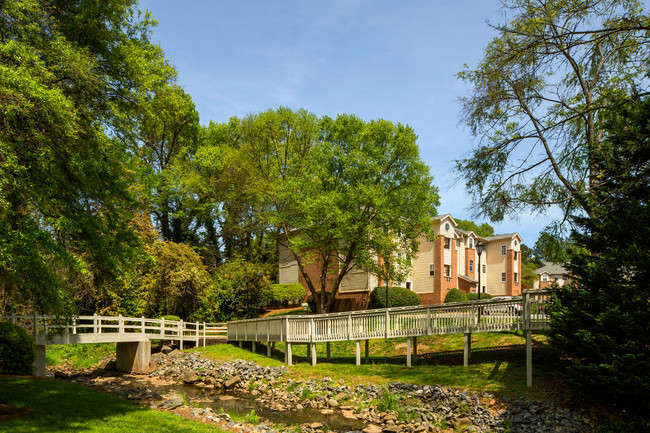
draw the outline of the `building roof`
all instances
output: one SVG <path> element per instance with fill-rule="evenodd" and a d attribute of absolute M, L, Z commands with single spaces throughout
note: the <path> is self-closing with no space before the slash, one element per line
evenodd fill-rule
<path fill-rule="evenodd" d="M 544 262 L 544 265 L 534 271 L 536 274 L 540 275 L 544 273 L 551 274 L 568 274 L 568 272 L 561 263 L 555 262 Z"/>
<path fill-rule="evenodd" d="M 499 235 L 483 238 L 482 239 L 489 241 L 498 240 L 511 239 L 515 237 L 518 237 L 520 242 L 521 242 L 521 236 L 516 231 L 515 233 L 511 233 Z"/>

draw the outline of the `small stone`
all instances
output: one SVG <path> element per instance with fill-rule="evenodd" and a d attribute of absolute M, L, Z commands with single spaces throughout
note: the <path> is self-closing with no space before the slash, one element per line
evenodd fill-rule
<path fill-rule="evenodd" d="M 362 430 L 363 432 L 364 433 L 381 433 L 382 431 L 382 427 L 379 426 L 374 424 L 371 424 Z"/>
<path fill-rule="evenodd" d="M 323 426 L 323 424 L 319 422 L 313 422 L 309 424 L 309 428 L 316 430 L 321 429 Z"/>
<path fill-rule="evenodd" d="M 165 345 L 161 348 L 161 352 L 166 355 L 170 354 L 173 351 L 172 348 L 166 345 Z"/>
<path fill-rule="evenodd" d="M 236 385 L 242 382 L 242 378 L 241 380 L 240 376 L 235 376 L 225 381 L 224 386 L 226 387 L 224 388 L 230 389 L 234 388 Z"/>
<path fill-rule="evenodd" d="M 396 425 L 392 425 L 390 426 L 384 427 L 382 430 L 383 433 L 399 433 L 402 431 L 401 427 L 400 427 Z"/>
<path fill-rule="evenodd" d="M 327 402 L 328 406 L 333 407 L 335 408 L 339 406 L 339 403 L 334 399 L 329 399 Z"/>
<path fill-rule="evenodd" d="M 190 370 L 185 370 L 183 373 L 182 378 L 183 382 L 187 384 L 193 384 L 198 381 L 198 376 L 194 371 Z"/>

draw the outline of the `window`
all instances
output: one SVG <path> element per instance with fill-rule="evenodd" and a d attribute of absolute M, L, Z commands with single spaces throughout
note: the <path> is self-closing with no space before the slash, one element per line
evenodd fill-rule
<path fill-rule="evenodd" d="M 485 293 L 486 293 L 486 286 L 482 286 L 482 292 Z"/>
<path fill-rule="evenodd" d="M 471 260 L 469 262 L 469 271 L 472 272 L 474 271 L 474 262 L 475 261 Z"/>
<path fill-rule="evenodd" d="M 429 264 L 429 276 L 434 276 L 435 274 L 435 265 L 433 264 Z"/>
<path fill-rule="evenodd" d="M 502 272 L 501 275 L 501 280 L 502 282 L 506 282 L 506 272 Z"/>
<path fill-rule="evenodd" d="M 447 237 L 445 237 L 444 240 L 444 248 L 446 249 L 450 249 L 451 247 L 451 239 Z"/>
<path fill-rule="evenodd" d="M 444 265 L 444 273 L 445 277 L 451 277 L 451 265 Z"/>
<path fill-rule="evenodd" d="M 505 245 L 504 244 L 501 248 L 501 253 L 502 255 L 506 255 L 507 253 L 507 246 Z"/>
<path fill-rule="evenodd" d="M 471 238 L 469 238 L 469 248 L 473 248 L 473 239 Z"/>
<path fill-rule="evenodd" d="M 514 260 L 518 260 L 518 251 L 515 251 L 514 254 Z"/>
<path fill-rule="evenodd" d="M 517 283 L 518 281 L 518 273 L 514 273 L 514 282 Z"/>
<path fill-rule="evenodd" d="M 548 274 L 542 274 L 542 281 L 548 281 Z"/>
<path fill-rule="evenodd" d="M 486 264 L 483 264 L 482 267 L 482 273 L 484 273 L 485 275 L 486 271 Z"/>
<path fill-rule="evenodd" d="M 449 231 L 450 227 L 450 225 L 451 224 L 447 223 L 445 225 L 445 230 L 448 231 Z"/>
<path fill-rule="evenodd" d="M 408 290 L 412 290 L 412 282 L 408 281 L 406 283 L 406 287 Z"/>

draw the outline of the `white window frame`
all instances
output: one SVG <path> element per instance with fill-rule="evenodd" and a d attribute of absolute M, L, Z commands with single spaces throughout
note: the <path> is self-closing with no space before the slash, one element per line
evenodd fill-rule
<path fill-rule="evenodd" d="M 413 286 L 411 281 L 406 281 L 405 283 L 405 287 L 409 290 L 413 291 Z"/>
<path fill-rule="evenodd" d="M 541 280 L 544 281 L 548 281 L 548 274 L 542 274 L 542 276 Z"/>
<path fill-rule="evenodd" d="M 507 255 L 507 245 L 502 245 L 501 250 L 501 255 Z"/>
<path fill-rule="evenodd" d="M 507 274 L 506 272 L 502 272 L 501 275 L 501 282 L 506 282 L 507 280 Z"/>
<path fill-rule="evenodd" d="M 473 238 L 469 238 L 468 242 L 469 246 L 469 248 L 473 248 Z"/>
<path fill-rule="evenodd" d="M 516 271 L 514 274 L 514 282 L 516 283 L 520 282 L 518 280 L 518 274 Z"/>
<path fill-rule="evenodd" d="M 452 271 L 451 270 L 451 265 L 444 265 L 444 276 L 448 278 L 452 277 L 451 276 Z"/>
<path fill-rule="evenodd" d="M 486 264 L 482 264 L 482 273 L 485 274 L 486 272 Z"/>
<path fill-rule="evenodd" d="M 434 263 L 430 263 L 429 266 L 429 277 L 431 277 L 435 276 L 435 265 Z"/>
<path fill-rule="evenodd" d="M 518 256 L 519 252 L 518 251 L 514 251 L 514 260 L 518 260 Z"/>
<path fill-rule="evenodd" d="M 469 260 L 469 271 L 472 272 L 474 271 L 474 260 Z"/>
<path fill-rule="evenodd" d="M 444 249 L 451 249 L 451 238 L 448 237 L 444 237 Z"/>

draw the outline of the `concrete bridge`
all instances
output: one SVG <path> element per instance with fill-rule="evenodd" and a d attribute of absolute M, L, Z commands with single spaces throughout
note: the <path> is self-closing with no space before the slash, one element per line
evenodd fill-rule
<path fill-rule="evenodd" d="M 312 365 L 316 364 L 316 344 L 324 342 L 327 346 L 327 357 L 330 357 L 330 343 L 334 341 L 356 341 L 356 365 L 361 363 L 361 341 L 365 341 L 365 356 L 368 361 L 369 339 L 405 337 L 407 342 L 406 365 L 411 366 L 412 358 L 417 355 L 417 336 L 464 333 L 464 365 L 469 366 L 471 351 L 471 334 L 477 332 L 490 332 L 522 330 L 526 336 L 527 384 L 532 387 L 532 333 L 550 328 L 550 320 L 544 308 L 550 297 L 551 290 L 524 291 L 521 299 L 509 300 L 486 300 L 423 306 L 392 308 L 331 314 L 272 317 L 229 322 L 227 326 L 228 341 L 237 342 L 242 346 L 243 342 L 251 342 L 254 351 L 257 342 L 266 342 L 268 357 L 275 342 L 285 342 L 285 362 L 291 366 L 293 346 L 297 344 L 307 345 Z"/>
<path fill-rule="evenodd" d="M 176 341 L 182 350 L 184 344 L 191 343 L 196 346 L 205 345 L 208 340 L 225 340 L 226 328 L 224 323 L 208 323 L 176 321 L 161 319 L 140 318 L 119 316 L 80 316 L 69 318 L 33 314 L 29 316 L 0 316 L 0 320 L 9 321 L 26 329 L 34 338 L 36 356 L 35 363 L 36 375 L 45 376 L 45 357 L 47 345 L 83 343 L 99 343 L 116 342 L 116 368 L 120 371 L 142 373 L 147 372 L 149 366 L 151 351 L 151 340 Z"/>

